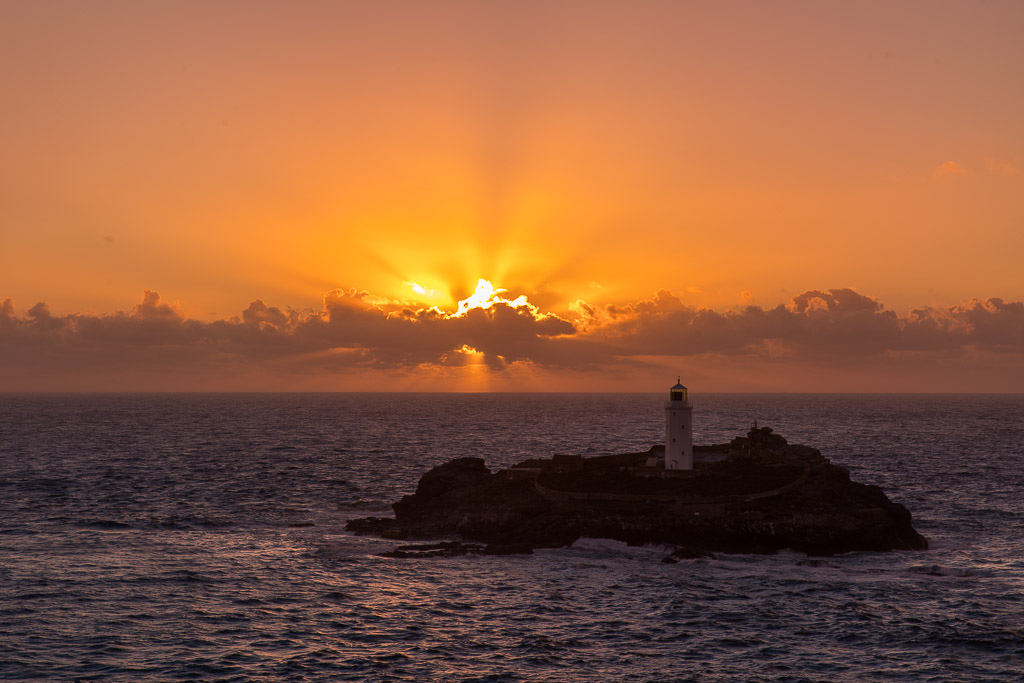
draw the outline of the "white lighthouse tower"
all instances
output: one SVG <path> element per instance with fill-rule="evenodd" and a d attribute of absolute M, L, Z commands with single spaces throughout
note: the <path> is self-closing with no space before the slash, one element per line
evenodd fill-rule
<path fill-rule="evenodd" d="M 675 470 L 693 470 L 692 423 L 692 406 L 687 397 L 687 388 L 677 380 L 677 384 L 670 389 L 669 400 L 665 403 L 666 420 L 665 468 Z"/>

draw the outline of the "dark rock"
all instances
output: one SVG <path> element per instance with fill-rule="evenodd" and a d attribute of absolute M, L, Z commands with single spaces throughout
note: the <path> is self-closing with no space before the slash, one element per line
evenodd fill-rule
<path fill-rule="evenodd" d="M 677 560 L 682 559 L 715 559 L 714 554 L 709 552 L 685 547 L 681 547 L 673 551 L 668 557 L 673 558 Z"/>
<path fill-rule="evenodd" d="M 486 546 L 483 551 L 485 555 L 501 555 L 524 554 L 533 554 L 533 547 L 525 543 L 508 543 L 504 544 L 498 543 L 491 543 Z"/>
<path fill-rule="evenodd" d="M 414 495 L 404 497 L 393 505 L 396 517 L 400 521 L 414 519 L 421 515 L 431 502 L 443 497 L 447 500 L 460 498 L 462 494 L 471 492 L 487 484 L 494 477 L 485 466 L 482 458 L 463 457 L 430 469 L 420 480 Z"/>

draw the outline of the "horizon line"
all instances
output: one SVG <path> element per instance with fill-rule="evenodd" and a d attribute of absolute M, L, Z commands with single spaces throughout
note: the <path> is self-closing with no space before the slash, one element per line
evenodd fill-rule
<path fill-rule="evenodd" d="M 548 390 L 461 391 L 391 390 L 176 390 L 0 390 L 0 396 L 31 395 L 39 396 L 48 395 L 188 395 L 201 394 L 205 395 L 262 394 L 272 395 L 343 394 L 356 394 L 377 395 L 382 394 L 461 395 L 544 394 L 589 395 L 614 394 L 621 395 L 648 395 L 665 393 L 661 391 L 594 391 Z M 703 391 L 696 395 L 823 395 L 896 396 L 900 395 L 929 396 L 951 396 L 958 395 L 981 396 L 1024 396 L 1024 392 L 968 391 L 931 392 L 927 391 L 876 391 L 872 392 L 856 391 Z"/>

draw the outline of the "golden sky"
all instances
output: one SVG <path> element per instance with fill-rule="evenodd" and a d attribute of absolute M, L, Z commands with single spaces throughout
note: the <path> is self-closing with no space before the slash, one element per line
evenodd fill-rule
<path fill-rule="evenodd" d="M 1021 391 L 1024 320 L 1024 3 L 1004 2 L 234 2 L 68 1 L 0 3 L 0 389 L 463 389 L 661 390 L 681 372 L 694 390 Z M 453 315 L 482 279 L 506 290 L 493 305 Z"/>

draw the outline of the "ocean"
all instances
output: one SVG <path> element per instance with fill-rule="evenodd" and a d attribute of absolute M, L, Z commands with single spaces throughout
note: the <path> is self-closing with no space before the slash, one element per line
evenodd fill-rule
<path fill-rule="evenodd" d="M 727 555 L 663 565 L 667 549 L 592 539 L 526 556 L 393 559 L 376 556 L 397 544 L 344 531 L 352 517 L 390 515 L 390 503 L 413 491 L 423 471 L 457 456 L 482 456 L 492 469 L 556 453 L 605 454 L 645 450 L 665 436 L 662 394 L 0 394 L 0 678 L 5 680 L 216 681 L 1010 681 L 1024 676 L 1024 395 L 692 394 L 695 443 L 721 443 L 746 432 L 753 420 L 848 467 L 854 480 L 878 485 L 913 513 L 915 527 L 931 541 L 929 551 L 849 554 L 821 559 L 786 552 L 771 556 Z"/>

